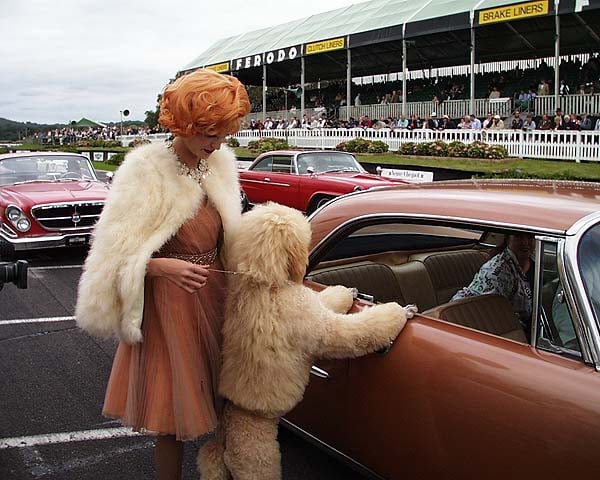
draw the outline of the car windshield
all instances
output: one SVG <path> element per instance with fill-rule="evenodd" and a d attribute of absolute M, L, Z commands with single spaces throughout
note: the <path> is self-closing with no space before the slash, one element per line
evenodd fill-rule
<path fill-rule="evenodd" d="M 579 245 L 578 254 L 578 258 L 579 268 L 586 292 L 586 295 L 589 299 L 597 321 L 600 321 L 600 265 L 596 258 L 600 249 L 600 224 L 597 224 L 585 232 Z"/>
<path fill-rule="evenodd" d="M 72 155 L 59 156 L 41 155 L 32 155 L 7 158 L 0 161 L 0 185 L 11 185 L 28 183 L 51 182 L 90 181 L 95 179 L 94 173 L 89 161 L 83 157 Z"/>
<path fill-rule="evenodd" d="M 310 152 L 312 153 L 300 154 L 297 161 L 298 165 L 298 170 L 300 174 L 304 174 L 311 173 L 308 169 L 312 169 L 312 173 L 351 172 L 364 173 L 365 171 L 352 154 L 329 152 Z"/>

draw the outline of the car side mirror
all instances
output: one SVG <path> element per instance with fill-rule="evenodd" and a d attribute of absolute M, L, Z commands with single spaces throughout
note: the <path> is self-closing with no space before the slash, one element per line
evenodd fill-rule
<path fill-rule="evenodd" d="M 381 176 L 382 174 L 382 167 L 377 165 L 376 170 L 377 175 Z"/>
<path fill-rule="evenodd" d="M 114 173 L 115 172 L 109 171 L 105 173 L 106 181 L 106 183 L 112 183 L 113 177 L 114 177 Z"/>

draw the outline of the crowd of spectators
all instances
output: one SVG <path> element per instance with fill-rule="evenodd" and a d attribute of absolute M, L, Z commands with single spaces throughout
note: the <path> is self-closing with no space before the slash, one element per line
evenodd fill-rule
<path fill-rule="evenodd" d="M 554 69 L 542 61 L 537 67 L 524 69 L 516 68 L 512 71 L 480 73 L 476 75 L 476 87 L 475 98 L 510 98 L 513 110 L 542 114 L 533 110 L 534 100 L 537 96 L 554 95 Z M 403 81 L 357 85 L 352 86 L 353 95 L 349 102 L 346 98 L 346 85 L 344 80 L 327 82 L 306 91 L 305 104 L 306 108 L 325 108 L 331 116 L 339 116 L 339 108 L 347 105 L 354 106 L 402 103 Z M 449 100 L 462 100 L 470 98 L 469 77 L 465 75 L 456 75 L 451 77 L 436 77 L 408 80 L 407 85 L 407 101 L 412 102 L 432 101 L 432 111 L 437 111 L 439 106 Z M 560 86 L 559 91 L 560 95 L 579 94 L 591 94 L 600 92 L 600 57 L 594 54 L 584 64 L 577 56 L 570 60 L 563 60 L 559 67 Z M 267 111 L 286 111 L 289 105 L 298 105 L 298 97 L 295 89 L 276 89 L 267 93 Z M 256 101 L 253 105 L 253 111 L 262 111 L 262 105 Z"/>
<path fill-rule="evenodd" d="M 74 144 L 83 141 L 96 141 L 100 140 L 105 141 L 116 140 L 121 133 L 121 129 L 120 125 L 114 125 L 112 126 L 79 128 L 81 127 L 68 127 L 52 129 L 46 132 L 38 133 L 34 133 L 34 138 L 42 144 L 57 145 L 63 145 Z M 137 135 L 141 136 L 156 133 L 161 133 L 163 130 L 159 128 L 148 128 L 141 126 L 131 125 L 129 126 L 123 126 L 123 135 Z"/>

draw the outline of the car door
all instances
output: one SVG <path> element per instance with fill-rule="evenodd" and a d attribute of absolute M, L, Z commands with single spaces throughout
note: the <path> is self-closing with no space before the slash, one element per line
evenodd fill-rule
<path fill-rule="evenodd" d="M 460 478 L 536 478 L 584 475 L 600 471 L 600 459 L 595 453 L 595 446 L 600 439 L 600 374 L 572 350 L 551 349 L 512 340 L 434 318 L 425 313 L 410 320 L 388 353 L 371 355 L 349 361 L 341 369 L 337 363 L 318 361 L 315 366 L 329 374 L 327 378 L 313 379 L 303 402 L 289 418 L 300 422 L 311 417 L 306 423 L 309 433 L 318 432 L 327 444 L 383 478 L 453 479 Z M 543 273 L 551 270 L 540 255 L 535 291 L 536 306 L 544 302 Z M 341 406 L 334 421 L 327 417 L 327 427 L 315 426 L 314 413 L 323 407 L 325 415 L 331 415 L 332 404 Z M 537 330 L 542 330 L 542 308 L 537 308 L 534 325 Z M 546 251 L 546 245 L 538 239 L 538 251 Z M 337 431 L 330 425 L 340 425 Z"/>
<path fill-rule="evenodd" d="M 252 171 L 252 177 L 247 177 L 242 180 L 242 185 L 251 203 L 262 203 L 268 201 L 272 201 L 293 207 L 298 209 L 298 195 L 299 177 L 296 172 L 291 155 L 280 155 L 266 156 Z"/>

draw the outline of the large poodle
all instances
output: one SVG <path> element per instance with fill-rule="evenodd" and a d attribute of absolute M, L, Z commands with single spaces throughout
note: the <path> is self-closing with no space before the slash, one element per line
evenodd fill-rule
<path fill-rule="evenodd" d="M 395 303 L 377 305 L 353 314 L 347 314 L 353 303 L 353 291 L 343 286 L 329 287 L 318 293 L 302 285 L 307 262 L 311 231 L 309 223 L 299 211 L 270 202 L 244 215 L 233 239 L 230 258 L 238 273 L 231 280 L 223 333 L 223 361 L 219 391 L 228 400 L 223 416 L 221 430 L 215 439 L 204 444 L 197 458 L 202 480 L 223 480 L 231 477 L 235 480 L 277 480 L 281 478 L 280 453 L 277 438 L 278 418 L 290 411 L 302 398 L 309 379 L 310 369 L 314 359 L 356 357 L 385 347 L 395 338 L 415 311 L 413 307 L 404 308 Z"/>

